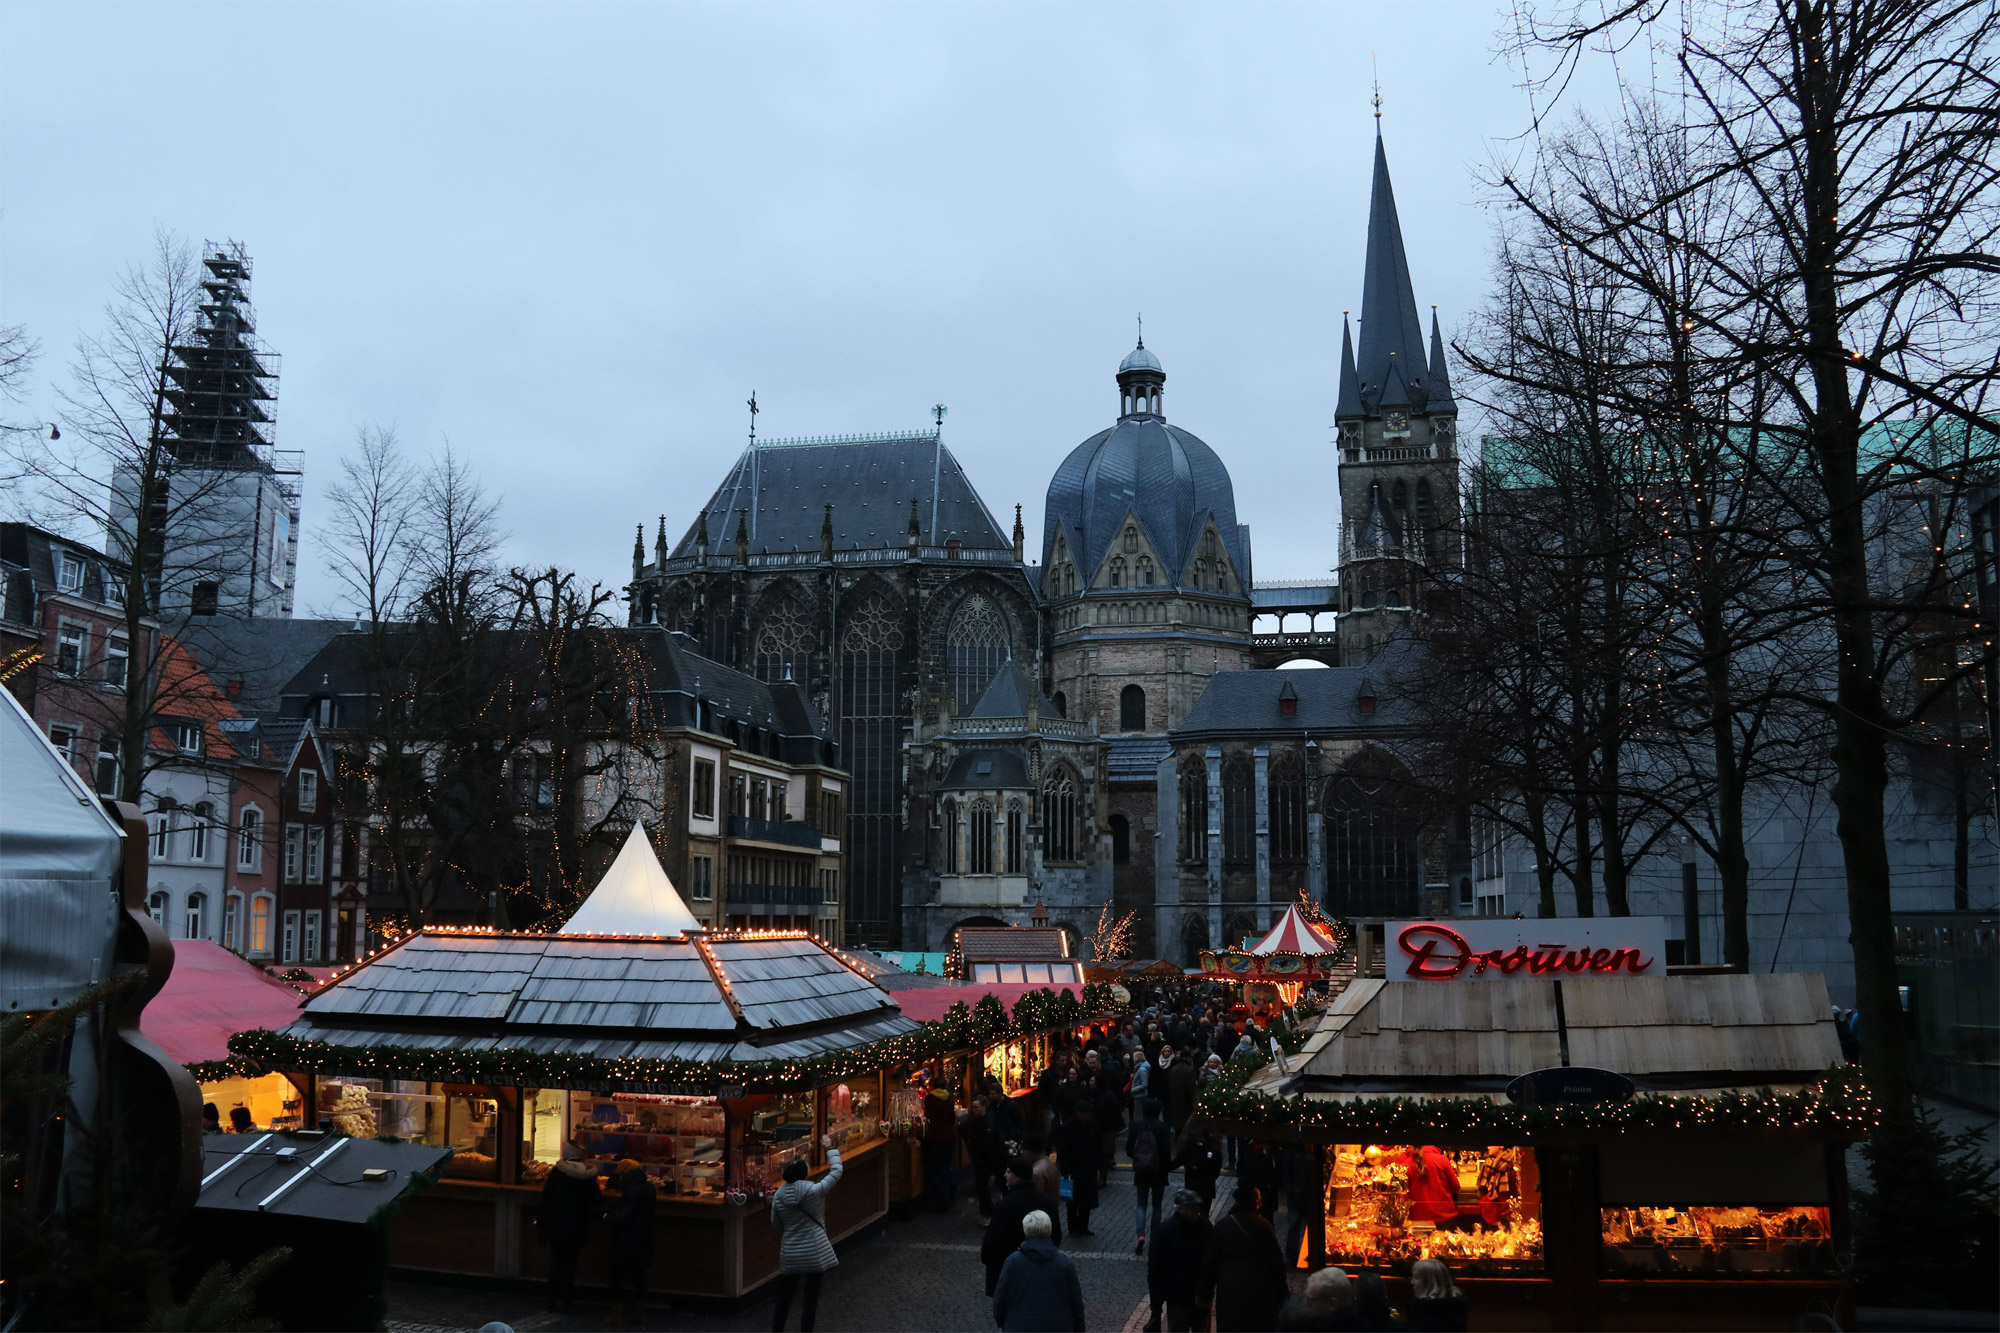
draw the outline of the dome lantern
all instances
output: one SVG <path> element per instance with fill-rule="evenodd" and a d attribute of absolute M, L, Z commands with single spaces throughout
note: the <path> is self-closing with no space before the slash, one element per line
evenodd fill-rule
<path fill-rule="evenodd" d="M 1163 416 L 1164 371 L 1158 358 L 1144 346 L 1142 335 L 1134 350 L 1123 359 L 1116 374 L 1121 396 L 1120 418 L 1142 415 Z"/>

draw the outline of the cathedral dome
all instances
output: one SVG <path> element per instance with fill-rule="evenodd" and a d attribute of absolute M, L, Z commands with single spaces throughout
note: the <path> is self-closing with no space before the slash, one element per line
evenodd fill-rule
<path fill-rule="evenodd" d="M 1219 456 L 1199 437 L 1165 421 L 1156 410 L 1126 412 L 1112 429 L 1097 433 L 1075 448 L 1058 468 L 1048 488 L 1044 524 L 1044 569 L 1052 567 L 1051 557 L 1058 534 L 1064 536 L 1083 580 L 1092 577 L 1118 538 L 1128 514 L 1135 515 L 1145 543 L 1162 564 L 1163 583 L 1170 588 L 1186 583 L 1193 558 L 1211 517 L 1227 551 L 1235 576 L 1245 588 L 1251 583 L 1248 532 L 1237 524 L 1232 481 Z M 1120 371 L 1121 383 L 1134 369 L 1151 370 L 1163 380 L 1157 358 L 1141 346 L 1128 356 Z M 1135 368 L 1135 357 L 1143 357 L 1148 364 Z"/>
<path fill-rule="evenodd" d="M 1136 370 L 1163 371 L 1160 361 L 1152 352 L 1145 348 L 1142 342 L 1124 358 L 1119 367 L 1120 373 Z"/>

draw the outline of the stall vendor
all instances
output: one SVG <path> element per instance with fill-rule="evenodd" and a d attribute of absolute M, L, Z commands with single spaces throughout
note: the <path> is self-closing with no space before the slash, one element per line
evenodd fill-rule
<path fill-rule="evenodd" d="M 1447 1156 L 1436 1145 L 1423 1145 L 1412 1149 L 1404 1156 L 1409 1178 L 1409 1216 L 1411 1220 L 1443 1225 L 1458 1219 L 1457 1195 L 1458 1173 Z"/>

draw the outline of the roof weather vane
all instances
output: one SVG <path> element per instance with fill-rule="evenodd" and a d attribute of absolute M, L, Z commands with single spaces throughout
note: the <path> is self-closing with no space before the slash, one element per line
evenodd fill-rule
<path fill-rule="evenodd" d="M 1379 64 L 1375 52 L 1371 52 L 1371 67 L 1373 71 L 1373 95 L 1370 101 L 1374 109 L 1373 114 L 1378 123 L 1378 135 L 1380 130 L 1382 98 L 1380 93 L 1379 74 Z"/>
<path fill-rule="evenodd" d="M 749 434 L 750 442 L 754 447 L 756 436 L 756 418 L 760 411 L 755 393 L 754 389 L 747 403 L 750 415 L 750 430 Z"/>
<path fill-rule="evenodd" d="M 942 422 L 948 411 L 947 405 L 940 403 L 934 405 L 932 410 L 936 427 L 936 433 L 941 435 Z"/>
<path fill-rule="evenodd" d="M 1139 312 L 1136 316 L 1138 325 L 1138 338 L 1137 343 L 1138 347 L 1143 348 L 1143 313 Z"/>

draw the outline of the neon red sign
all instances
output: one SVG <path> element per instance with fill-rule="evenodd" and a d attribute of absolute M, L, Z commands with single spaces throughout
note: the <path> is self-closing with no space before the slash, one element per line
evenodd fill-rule
<path fill-rule="evenodd" d="M 1560 943 L 1516 944 L 1511 947 L 1476 948 L 1460 930 L 1433 921 L 1402 925 L 1394 932 L 1397 944 L 1410 960 L 1405 973 L 1410 979 L 1449 980 L 1462 976 L 1519 975 L 1559 977 L 1577 975 L 1640 975 L 1652 972 L 1658 953 L 1648 957 L 1642 947 L 1574 946 Z"/>

